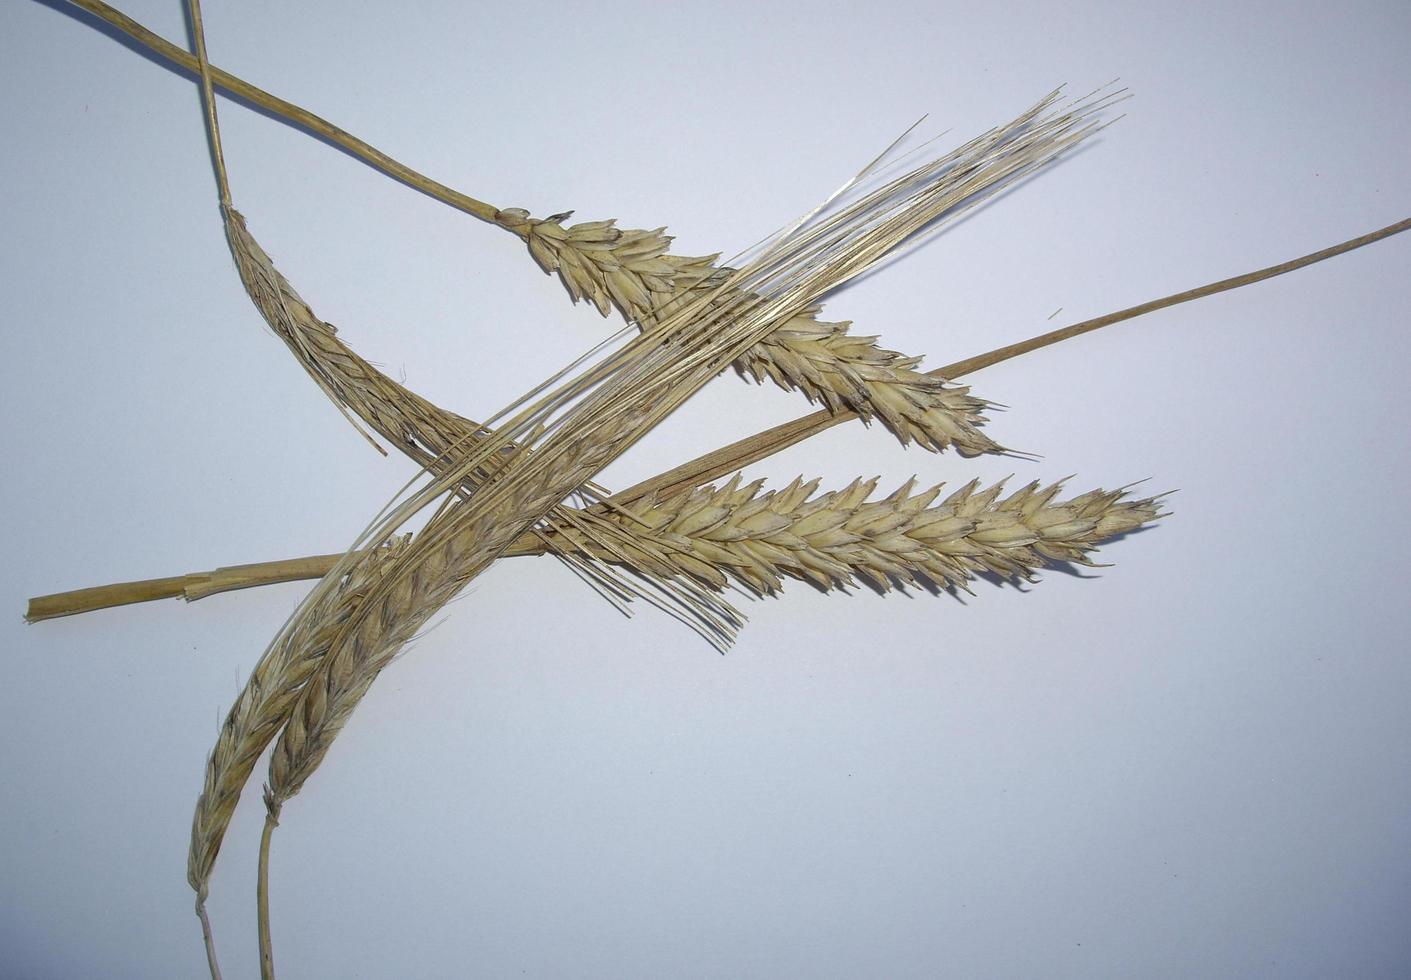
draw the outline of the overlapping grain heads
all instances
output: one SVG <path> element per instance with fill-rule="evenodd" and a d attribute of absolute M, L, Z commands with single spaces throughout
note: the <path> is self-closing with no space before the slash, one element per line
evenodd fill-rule
<path fill-rule="evenodd" d="M 464 472 L 508 441 L 532 430 L 536 451 L 512 453 L 491 479 L 466 498 L 447 501 L 349 619 L 305 686 L 275 747 L 265 796 L 269 816 L 261 848 L 261 914 L 262 960 L 266 977 L 273 977 L 265 884 L 270 834 L 286 801 L 305 784 L 377 675 L 427 620 L 557 502 L 620 454 L 716 374 L 772 330 L 775 319 L 811 308 L 821 294 L 862 273 L 924 228 L 953 213 L 969 197 L 934 160 L 779 239 L 742 270 L 731 272 L 708 292 L 685 299 L 624 350 L 587 369 L 518 413 L 496 436 L 456 469 Z M 1052 114 L 1036 128 L 1044 134 L 1003 162 L 1012 173 L 1037 165 L 1092 132 L 1088 118 L 1101 102 L 1080 104 Z M 428 503 L 434 492 L 403 504 L 372 537 L 375 541 Z M 294 617 L 295 624 L 317 613 L 308 603 Z M 1056 95 L 1039 105 L 1049 109 Z"/>
<path fill-rule="evenodd" d="M 334 326 L 318 318 L 276 267 L 249 231 L 243 215 L 227 204 L 222 207 L 228 239 L 245 289 L 273 332 L 282 339 L 301 365 L 351 422 L 354 415 L 431 473 L 441 474 L 476 447 L 490 433 L 481 425 L 441 408 L 378 371 L 341 340 Z M 679 575 L 660 575 L 648 580 L 623 578 L 606 570 L 598 559 L 576 554 L 557 554 L 610 600 L 644 598 L 696 628 L 715 633 L 742 620 L 738 612 Z M 572 529 L 578 536 L 597 541 L 603 555 L 653 554 L 655 567 L 664 568 L 671 565 L 670 546 L 652 540 L 644 528 L 606 521 L 595 511 L 555 505 L 545 517 L 543 531 Z M 486 457 L 484 464 L 467 471 L 461 490 L 470 493 L 503 463 L 503 455 Z M 590 500 L 600 496 L 591 488 L 582 488 Z"/>
<path fill-rule="evenodd" d="M 811 215 L 740 270 L 707 270 L 698 263 L 671 263 L 639 251 L 629 280 L 608 247 L 592 267 L 606 277 L 606 289 L 643 327 L 639 340 L 580 371 L 557 375 L 500 414 L 510 417 L 496 432 L 473 425 L 404 392 L 343 347 L 276 270 L 230 202 L 198 0 L 190 0 L 193 30 L 226 230 L 242 281 L 256 307 L 335 402 L 354 411 L 433 470 L 433 484 L 400 504 L 359 543 L 316 587 L 264 655 L 217 741 L 194 819 L 189 875 L 207 937 L 212 973 L 219 974 L 203 907 L 210 873 L 242 782 L 283 717 L 265 792 L 268 817 L 260 851 L 260 929 L 262 974 L 273 977 L 268 908 L 269 838 L 284 805 L 315 771 L 374 679 L 430 618 L 522 535 L 730 363 L 748 354 L 783 323 L 811 317 L 820 296 L 868 268 L 926 227 L 955 216 L 1005 180 L 1041 165 L 1091 131 L 1092 102 L 1050 113 L 1056 92 L 1014 123 L 964 148 L 973 158 L 942 158 L 856 196 L 815 222 Z M 656 303 L 623 285 L 667 286 L 651 279 L 672 269 L 671 293 Z M 409 518 L 440 499 L 435 515 L 413 538 L 396 536 Z M 606 535 L 579 536 L 580 553 L 597 559 L 615 521 L 606 522 Z M 850 403 L 835 382 L 826 387 L 839 408 Z M 704 625 L 729 633 L 730 621 L 702 616 Z M 575 251 L 594 251 L 585 243 L 606 237 L 579 236 Z M 752 512 L 740 518 L 751 529 L 763 529 Z M 765 369 L 789 377 L 785 360 Z M 687 265 L 696 281 L 677 286 Z M 575 533 L 584 530 L 579 517 L 568 516 Z"/>
<path fill-rule="evenodd" d="M 202 901 L 238 789 L 283 716 L 287 721 L 273 756 L 267 802 L 273 818 L 313 771 L 377 673 L 436 607 L 573 492 L 568 476 L 584 477 L 663 415 L 648 410 L 640 377 L 619 390 L 639 407 L 622 410 L 614 420 L 621 431 L 599 430 L 542 449 L 566 450 L 531 478 L 530 453 L 499 434 L 380 385 L 384 379 L 334 339 L 333 329 L 313 315 L 249 238 L 241 274 L 273 327 L 282 317 L 294 326 L 280 333 L 327 392 L 439 476 L 461 467 L 441 488 L 457 495 L 414 542 L 383 534 L 380 545 L 342 557 L 268 652 L 222 730 L 196 812 L 189 875 Z M 1123 493 L 1097 491 L 1059 502 L 1059 488 L 1031 485 L 1001 500 L 1002 489 L 970 485 L 937 503 L 939 488 L 917 494 L 910 483 L 883 500 L 868 501 L 876 481 L 861 481 L 828 494 L 800 481 L 772 494 L 736 481 L 721 488 L 690 489 L 628 503 L 630 510 L 569 516 L 538 531 L 531 550 L 554 547 L 586 562 L 620 563 L 659 577 L 689 575 L 717 589 L 732 579 L 756 592 L 773 592 L 787 575 L 830 587 L 861 579 L 880 588 L 903 582 L 961 586 L 976 573 L 1023 577 L 1046 560 L 1086 562 L 1096 543 L 1160 517 L 1155 500 L 1125 500 Z M 907 440 L 974 453 L 998 448 L 973 429 L 984 403 L 913 371 L 918 362 L 846 334 L 846 325 L 822 323 L 807 303 L 789 306 L 785 322 L 732 354 L 741 372 L 801 390 L 833 411 L 880 418 Z M 768 282 L 734 282 L 735 270 L 713 267 L 713 259 L 672 257 L 662 232 L 618 231 L 610 221 L 564 226 L 565 215 L 537 222 L 524 212 L 501 211 L 436 184 L 436 196 L 523 234 L 536 258 L 604 311 L 614 304 L 648 330 L 678 304 L 747 305 Z M 970 149 L 977 169 L 956 182 L 951 208 L 973 206 L 990 186 L 1041 164 L 1043 153 L 1005 158 L 1003 137 Z M 1017 346 L 1027 350 L 1152 309 L 1273 275 L 1403 229 L 1405 222 L 1289 265 L 1171 297 Z M 429 182 L 381 154 L 379 167 L 425 190 Z M 204 93 L 211 104 L 211 73 L 193 3 Z M 285 103 L 284 112 L 321 133 L 322 121 Z M 249 235 L 222 192 L 234 239 Z M 380 159 L 372 149 L 340 131 L 341 143 Z M 108 8 L 95 0 L 75 0 L 86 9 Z"/>
<path fill-rule="evenodd" d="M 520 525 L 576 484 L 570 481 L 605 464 L 719 370 L 772 329 L 771 316 L 810 308 L 816 296 L 869 268 L 891 249 L 970 199 L 977 188 L 956 183 L 949 167 L 937 160 L 877 189 L 860 202 L 775 246 L 759 262 L 728 277 L 703 296 L 690 298 L 661 325 L 648 328 L 635 350 L 595 380 L 612 379 L 588 407 L 582 407 L 535 453 L 513 455 L 491 483 L 443 514 L 413 542 L 413 552 L 429 537 L 418 558 L 407 557 L 408 581 L 433 568 L 420 587 L 390 587 L 380 601 L 395 599 L 396 621 L 417 622 L 426 595 L 439 595 L 441 586 L 426 586 L 427 579 L 457 579 L 473 572 L 517 537 Z M 1101 104 L 1083 103 L 1047 115 L 1033 130 L 1035 137 L 1018 145 L 985 147 L 997 175 L 1020 173 L 1043 162 L 1092 131 L 1089 117 Z M 1053 94 L 1028 115 L 1035 119 L 1054 106 Z M 757 285 L 770 291 L 768 300 L 750 288 Z"/>
<path fill-rule="evenodd" d="M 351 614 L 406 547 L 405 537 L 363 554 L 358 562 L 314 598 L 309 616 L 282 633 L 259 662 L 224 721 L 206 767 L 204 783 L 194 812 L 188 860 L 188 881 L 197 894 L 199 907 L 206 899 L 210 878 L 234 809 L 256 762 L 287 720 L 291 709 L 304 685 Z"/>

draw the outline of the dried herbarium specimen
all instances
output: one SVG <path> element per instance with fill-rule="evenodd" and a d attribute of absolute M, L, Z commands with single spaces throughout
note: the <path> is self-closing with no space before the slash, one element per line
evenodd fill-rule
<path fill-rule="evenodd" d="M 800 479 L 775 492 L 735 479 L 716 487 L 707 482 L 847 418 L 880 419 L 902 442 L 968 454 L 1002 451 L 980 428 L 985 403 L 951 380 L 999 360 L 1148 311 L 1290 270 L 1406 228 L 1405 222 L 1312 256 L 1094 320 L 924 375 L 910 358 L 820 319 L 819 299 L 905 243 L 978 204 L 1090 134 L 1113 97 L 1107 93 L 1065 104 L 1055 92 L 1011 122 L 900 175 L 868 168 L 848 191 L 731 268 L 710 257 L 672 257 L 663 231 L 624 230 L 608 220 L 568 224 L 568 214 L 535 219 L 519 208 L 497 209 L 436 185 L 439 196 L 521 237 L 536 262 L 605 314 L 616 308 L 641 331 L 633 341 L 557 373 L 483 425 L 445 411 L 388 378 L 354 352 L 299 296 L 254 238 L 227 189 L 212 93 L 215 80 L 326 133 L 327 124 L 208 66 L 198 3 L 191 3 L 198 56 L 176 58 L 200 71 L 219 178 L 225 229 L 241 280 L 264 320 L 334 403 L 426 469 L 428 482 L 393 503 L 344 554 L 268 564 L 257 571 L 196 576 L 165 586 L 166 594 L 199 594 L 294 577 L 320 577 L 319 583 L 267 650 L 221 728 L 193 821 L 188 875 L 204 926 L 213 974 L 219 974 L 203 902 L 230 816 L 263 751 L 274 744 L 264 795 L 268 814 L 259 856 L 262 970 L 273 976 L 267 897 L 267 865 L 272 831 L 380 673 L 436 611 L 500 556 L 553 553 L 614 601 L 647 597 L 722 647 L 742 620 L 718 593 L 731 583 L 763 596 L 792 576 L 826 589 L 863 581 L 883 590 L 902 583 L 961 589 L 976 573 L 1022 578 L 1049 561 L 1088 562 L 1097 544 L 1160 518 L 1159 500 L 1096 490 L 1061 499 L 1061 485 L 917 490 L 913 483 L 875 499 L 876 482 L 861 479 L 834 491 Z M 594 483 L 595 475 L 694 392 L 731 365 L 743 374 L 798 391 L 824 408 L 813 416 L 742 441 L 616 495 Z M 139 584 L 94 595 L 35 600 L 32 619 L 163 592 Z M 99 2 L 78 3 L 174 58 L 162 43 Z M 342 133 L 392 174 L 425 187 L 431 183 Z M 430 521 L 412 534 L 407 522 L 430 511 Z"/>

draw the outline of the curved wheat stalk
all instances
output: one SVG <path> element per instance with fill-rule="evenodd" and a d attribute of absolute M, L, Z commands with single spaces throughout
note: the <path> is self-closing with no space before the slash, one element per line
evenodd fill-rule
<path fill-rule="evenodd" d="M 670 240 L 661 230 L 617 230 L 611 221 L 588 222 L 565 228 L 560 222 L 566 214 L 537 221 L 519 208 L 499 209 L 427 178 L 325 120 L 217 68 L 207 66 L 212 82 L 337 144 L 382 171 L 454 207 L 512 231 L 526 240 L 533 255 L 546 269 L 559 272 L 574 298 L 587 297 L 605 314 L 615 305 L 631 320 L 643 321 L 663 302 L 685 290 L 708 288 L 714 274 L 732 270 L 713 268 L 713 258 L 671 256 L 665 252 Z M 834 411 L 850 409 L 866 419 L 878 418 L 905 444 L 913 441 L 937 452 L 950 446 L 967 455 L 1003 450 L 978 429 L 986 402 L 969 395 L 967 390 L 914 370 L 921 359 L 886 350 L 872 337 L 848 336 L 849 323 L 818 321 L 816 310 L 801 311 L 736 361 L 739 373 L 759 381 L 770 380 Z M 197 59 L 100 0 L 71 0 L 77 5 L 173 63 L 198 71 Z M 981 137 L 1015 136 L 1014 123 Z"/>

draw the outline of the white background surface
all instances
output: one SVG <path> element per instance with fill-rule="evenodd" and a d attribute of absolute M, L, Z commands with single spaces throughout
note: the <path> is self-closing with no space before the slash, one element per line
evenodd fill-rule
<path fill-rule="evenodd" d="M 974 375 L 977 394 L 1011 405 L 988 430 L 1041 463 L 905 452 L 881 430 L 848 424 L 750 469 L 778 486 L 795 475 L 948 481 L 1074 477 L 1074 490 L 1150 477 L 1152 490 L 1178 489 L 1172 518 L 1103 552 L 1116 566 L 1086 579 L 1055 572 L 1030 591 L 981 585 L 974 599 L 821 595 L 801 585 L 764 604 L 727 658 L 651 609 L 624 621 L 551 561 L 505 561 L 477 582 L 440 626 L 381 678 L 275 835 L 272 888 L 281 977 L 1226 977 L 1405 976 L 1411 969 L 1411 741 L 1406 564 L 1408 235 L 1290 276 L 1139 320 Z M 1058 325 L 1283 260 L 1411 214 L 1407 4 L 757 4 L 470 5 L 208 2 L 206 28 L 215 63 L 327 117 L 427 173 L 496 204 L 673 230 L 679 253 L 734 252 L 808 207 L 923 112 L 958 142 L 1014 115 L 1059 82 L 1082 92 L 1119 75 L 1136 93 L 1125 118 L 1094 143 L 894 267 L 831 300 L 828 313 L 936 366 Z M 205 968 L 184 871 L 190 813 L 220 716 L 306 585 L 141 606 L 25 627 L 18 616 L 29 594 L 342 548 L 413 469 L 372 453 L 264 328 L 239 286 L 221 231 L 195 85 L 48 5 L 23 1 L 0 8 L 0 180 L 5 500 L 12 521 L 0 692 L 0 973 L 11 978 L 198 977 Z M 235 200 L 284 273 L 354 347 L 440 404 L 482 418 L 608 329 L 535 267 L 520 244 L 267 117 L 221 101 Z M 722 377 L 604 477 L 617 487 L 807 409 L 800 397 Z M 210 905 L 228 978 L 255 974 L 254 869 L 261 805 L 252 784 L 217 866 Z M 123 9 L 169 38 L 186 36 L 176 0 L 126 0 Z"/>

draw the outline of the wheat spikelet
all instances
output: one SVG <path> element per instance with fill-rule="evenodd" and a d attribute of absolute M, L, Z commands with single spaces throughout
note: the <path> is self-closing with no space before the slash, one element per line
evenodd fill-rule
<path fill-rule="evenodd" d="M 226 717 L 207 763 L 203 787 L 194 813 L 188 861 L 188 880 L 198 896 L 198 905 L 205 900 L 213 867 L 238 799 L 256 762 L 283 725 L 303 685 L 321 661 L 339 629 L 407 544 L 399 540 L 370 551 L 336 584 L 319 595 L 311 615 L 281 635 L 260 660 Z"/>
<path fill-rule="evenodd" d="M 832 411 L 852 409 L 865 419 L 879 418 L 905 444 L 913 441 L 936 452 L 952 446 L 967 456 L 1002 449 L 978 429 L 986 403 L 968 394 L 969 389 L 915 370 L 921 360 L 881 348 L 875 338 L 848 334 L 849 323 L 819 321 L 817 308 L 791 316 L 735 362 L 736 371 L 757 381 L 770 380 L 786 390 L 796 390 Z M 612 220 L 563 225 L 561 215 L 539 220 L 520 209 L 503 209 L 495 219 L 524 237 L 534 258 L 547 272 L 557 272 L 574 300 L 588 300 L 605 316 L 615 306 L 632 322 L 646 323 L 684 293 L 712 289 L 734 270 L 713 265 L 718 256 L 684 257 L 666 253 L 672 239 L 661 230 L 618 229 Z"/>
<path fill-rule="evenodd" d="M 796 480 L 779 491 L 761 492 L 762 480 L 742 485 L 738 476 L 726 484 L 638 501 L 627 508 L 632 518 L 679 547 L 672 572 L 684 571 L 719 589 L 732 579 L 758 595 L 775 594 L 787 575 L 827 589 L 849 586 L 860 580 L 884 591 L 898 584 L 934 584 L 961 588 L 979 572 L 1010 578 L 1029 578 L 1035 569 L 1054 562 L 1092 563 L 1088 555 L 1103 541 L 1161 518 L 1158 498 L 1128 500 L 1126 492 L 1096 490 L 1059 502 L 1062 481 L 1042 488 L 1036 481 L 1002 499 L 1003 482 L 983 490 L 973 481 L 937 503 L 943 487 L 916 492 L 914 479 L 882 499 L 870 500 L 879 480 L 856 480 L 841 490 L 817 493 L 819 481 Z M 567 532 L 559 546 L 594 550 Z M 647 556 L 631 556 L 657 575 Z"/>

